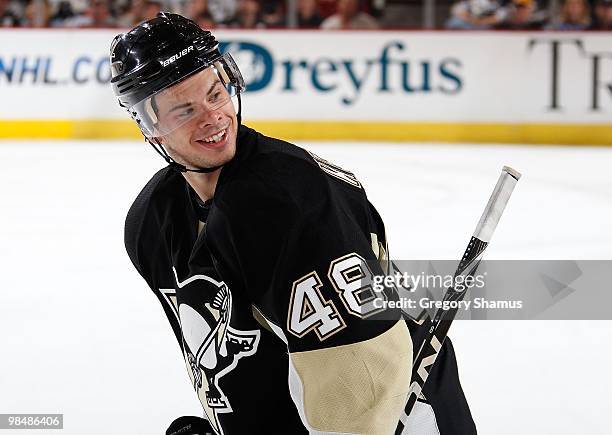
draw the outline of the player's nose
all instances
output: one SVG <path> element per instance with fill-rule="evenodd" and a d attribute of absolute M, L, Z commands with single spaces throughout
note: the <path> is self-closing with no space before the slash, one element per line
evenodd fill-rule
<path fill-rule="evenodd" d="M 215 125 L 222 121 L 223 116 L 221 111 L 217 109 L 212 111 L 204 111 L 204 112 L 199 122 L 198 127 L 202 129 L 207 127 L 211 125 Z"/>

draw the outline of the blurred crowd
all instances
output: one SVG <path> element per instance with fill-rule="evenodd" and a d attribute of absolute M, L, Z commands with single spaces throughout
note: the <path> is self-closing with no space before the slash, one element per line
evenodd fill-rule
<path fill-rule="evenodd" d="M 151 18 L 161 11 L 167 11 L 180 13 L 194 20 L 203 28 L 283 28 L 288 26 L 287 19 L 288 0 L 38 0 L 0 0 L 0 27 L 66 27 L 95 28 L 131 27 L 140 22 Z M 295 0 L 295 27 L 304 28 L 343 29 L 377 29 L 380 25 L 375 17 L 378 11 L 376 7 L 380 0 L 365 1 L 361 0 Z"/>
<path fill-rule="evenodd" d="M 204 28 L 280 28 L 291 27 L 315 29 L 368 29 L 410 27 L 417 27 L 425 0 L 180 0 L 0 0 L 0 27 L 128 28 L 153 17 L 162 10 L 180 13 L 191 18 Z M 445 3 L 437 0 L 435 5 L 447 15 L 434 25 L 450 29 L 481 30 L 497 29 L 592 30 L 612 30 L 612 0 L 540 0 L 547 2 L 542 4 L 535 0 L 460 0 L 455 3 L 449 0 Z M 401 18 L 401 12 L 406 13 L 406 19 Z"/>
<path fill-rule="evenodd" d="M 518 30 L 565 30 L 570 31 L 593 30 L 612 30 L 612 0 L 566 0 L 560 1 L 556 13 L 551 13 L 551 8 L 539 3 L 535 0 L 508 0 L 502 3 L 495 0 L 460 0 L 452 6 L 450 16 L 445 26 L 450 29 L 483 30 L 497 29 Z"/>

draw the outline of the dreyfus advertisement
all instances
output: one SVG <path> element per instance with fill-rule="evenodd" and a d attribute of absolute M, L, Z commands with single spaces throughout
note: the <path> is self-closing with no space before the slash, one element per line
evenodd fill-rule
<path fill-rule="evenodd" d="M 595 34 L 504 32 L 491 34 L 440 32 L 333 32 L 311 31 L 218 31 L 221 49 L 233 54 L 245 77 L 248 89 L 243 101 L 245 118 L 253 120 L 288 121 L 313 120 L 415 122 L 577 123 L 608 124 L 612 110 L 612 33 Z M 125 119 L 125 114 L 117 107 L 108 83 L 110 78 L 108 48 L 116 30 L 21 30 L 17 31 L 3 30 L 0 34 L 0 100 L 10 103 L 0 105 L 0 119 Z"/>

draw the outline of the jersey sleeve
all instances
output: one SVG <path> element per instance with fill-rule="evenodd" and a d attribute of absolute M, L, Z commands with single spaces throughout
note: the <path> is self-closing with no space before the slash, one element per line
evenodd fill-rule
<path fill-rule="evenodd" d="M 158 284 L 155 274 L 155 262 L 159 260 L 159 253 L 162 249 L 162 241 L 160 229 L 163 225 L 164 215 L 155 206 L 155 198 L 159 191 L 171 174 L 167 167 L 156 173 L 147 183 L 135 199 L 127 214 L 124 229 L 124 242 L 127 253 L 133 265 L 149 286 L 154 290 Z"/>
<path fill-rule="evenodd" d="M 155 295 L 159 301 L 171 325 L 174 334 L 180 347 L 182 346 L 182 336 L 179 324 L 171 307 L 160 291 L 160 287 L 165 284 L 160 278 L 160 270 L 170 270 L 171 266 L 164 255 L 164 241 L 160 230 L 165 219 L 163 210 L 159 210 L 155 205 L 155 197 L 166 180 L 174 175 L 165 168 L 156 173 L 145 186 L 134 201 L 127 214 L 124 229 L 124 242 L 126 251 L 133 265 Z"/>
<path fill-rule="evenodd" d="M 362 341 L 376 336 L 393 326 L 399 317 L 399 312 L 385 309 L 382 304 L 394 295 L 386 289 L 378 292 L 373 286 L 373 276 L 382 274 L 379 258 L 385 235 L 380 219 L 360 186 L 352 185 L 325 173 L 317 166 L 298 159 L 272 176 L 256 174 L 226 185 L 209 220 L 207 238 L 225 279 L 234 280 L 233 287 L 248 293 L 256 309 L 271 325 L 292 351 L 306 351 Z"/>

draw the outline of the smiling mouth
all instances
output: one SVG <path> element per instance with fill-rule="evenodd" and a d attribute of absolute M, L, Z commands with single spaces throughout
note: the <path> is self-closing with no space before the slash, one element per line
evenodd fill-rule
<path fill-rule="evenodd" d="M 198 141 L 208 143 L 216 143 L 222 140 L 226 134 L 227 132 L 227 128 L 224 129 L 208 137 L 203 138 L 198 140 Z"/>

